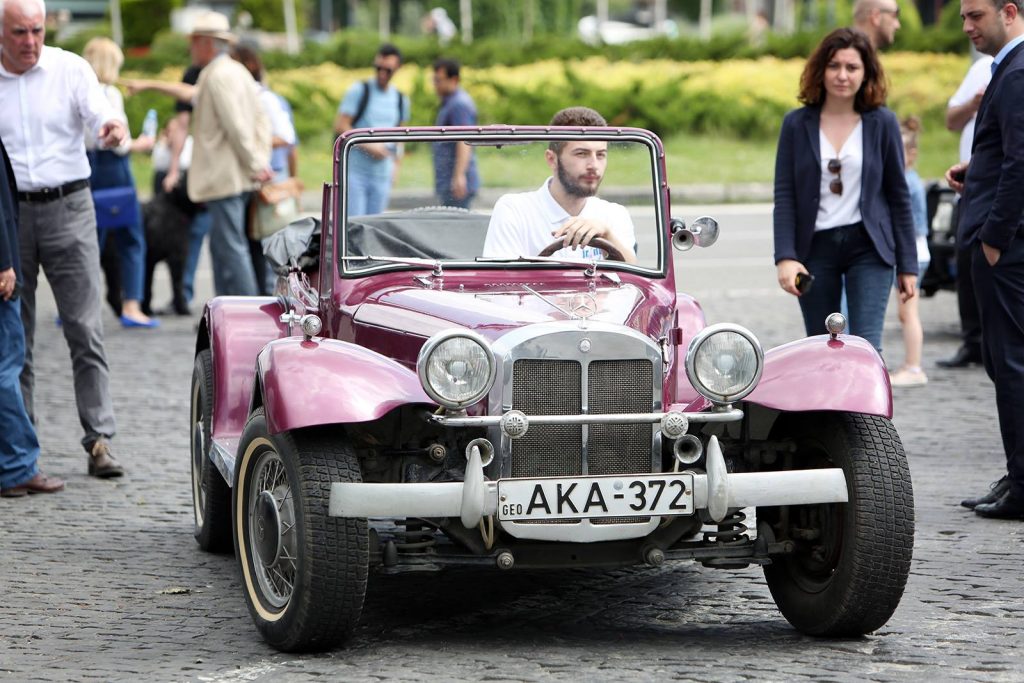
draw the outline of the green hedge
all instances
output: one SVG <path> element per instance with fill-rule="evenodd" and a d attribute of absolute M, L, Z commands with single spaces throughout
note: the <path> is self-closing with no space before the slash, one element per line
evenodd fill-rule
<path fill-rule="evenodd" d="M 767 56 L 786 58 L 807 56 L 827 30 L 821 29 L 799 31 L 790 35 L 769 33 L 761 45 L 752 45 L 742 33 L 722 33 L 705 42 L 693 37 L 661 38 L 613 46 L 593 46 L 573 38 L 541 36 L 527 43 L 507 38 L 484 38 L 468 46 L 457 42 L 442 48 L 435 39 L 395 36 L 394 41 L 402 50 L 407 64 L 429 65 L 440 56 L 456 58 L 466 65 L 478 68 L 500 65 L 516 66 L 547 59 L 578 59 L 590 56 L 602 56 L 612 60 L 640 61 L 650 59 L 669 59 L 681 61 L 721 60 Z M 298 55 L 291 55 L 281 52 L 267 52 L 262 56 L 269 69 L 289 69 L 329 62 L 348 68 L 364 68 L 370 65 L 380 41 L 374 31 L 338 31 L 325 43 L 307 41 Z M 960 28 L 957 5 L 949 4 L 945 10 L 941 24 L 916 30 L 905 28 L 899 31 L 893 50 L 928 52 L 967 52 L 968 42 Z M 125 68 L 156 73 L 169 65 L 185 66 L 189 60 L 185 37 L 162 32 L 156 34 L 150 54 L 129 57 Z"/>

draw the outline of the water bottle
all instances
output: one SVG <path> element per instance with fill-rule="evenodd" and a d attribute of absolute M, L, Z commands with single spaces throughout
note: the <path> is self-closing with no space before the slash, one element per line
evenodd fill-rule
<path fill-rule="evenodd" d="M 146 137 L 155 138 L 157 131 L 158 122 L 157 113 L 154 109 L 149 109 L 146 114 L 142 129 L 142 136 Z"/>

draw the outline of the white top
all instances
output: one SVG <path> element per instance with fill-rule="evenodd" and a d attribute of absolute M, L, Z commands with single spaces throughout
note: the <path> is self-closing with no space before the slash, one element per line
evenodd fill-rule
<path fill-rule="evenodd" d="M 154 172 L 167 172 L 170 166 L 171 156 L 171 151 L 165 137 L 160 137 L 155 143 L 151 155 L 152 164 Z M 190 168 L 192 155 L 193 139 L 191 135 L 186 137 L 179 156 L 179 171 L 186 171 Z"/>
<path fill-rule="evenodd" d="M 90 65 L 79 56 L 58 48 L 43 46 L 38 64 L 20 76 L 0 68 L 0 135 L 9 154 L 19 190 L 24 192 L 56 187 L 92 176 L 85 153 L 84 128 L 89 129 L 95 137 L 103 124 L 119 118 L 117 112 L 105 96 Z"/>
<path fill-rule="evenodd" d="M 821 173 L 820 200 L 815 230 L 824 230 L 853 224 L 862 221 L 860 207 L 861 185 L 861 176 L 863 164 L 863 122 L 859 121 L 838 152 L 834 148 L 823 131 L 819 130 L 819 137 L 821 153 Z M 829 161 L 837 158 L 841 161 L 840 175 L 844 190 L 840 196 L 830 191 L 830 184 L 837 177 L 827 169 Z"/>
<path fill-rule="evenodd" d="M 125 124 L 126 129 L 128 129 L 128 122 L 124 107 L 124 99 L 119 89 L 112 85 L 104 84 L 99 85 L 107 99 L 118 114 L 117 118 Z M 83 130 L 85 144 L 86 150 L 93 150 L 97 149 L 97 135 L 90 129 Z M 132 141 L 129 131 L 122 144 L 113 150 L 117 155 L 124 156 L 130 153 Z"/>
<path fill-rule="evenodd" d="M 978 91 L 984 89 L 992 78 L 991 65 L 994 57 L 982 54 L 972 65 L 957 90 L 947 103 L 949 107 L 960 106 L 970 101 Z M 972 115 L 961 132 L 959 148 L 959 160 L 964 163 L 970 160 L 973 141 L 976 115 Z"/>
<path fill-rule="evenodd" d="M 289 145 L 296 145 L 296 133 L 293 125 L 279 97 L 260 82 L 259 100 L 270 122 L 272 136 L 280 138 Z"/>
<path fill-rule="evenodd" d="M 536 191 L 503 195 L 494 205 L 483 250 L 483 256 L 506 257 L 535 256 L 555 240 L 553 232 L 572 216 L 554 200 L 549 188 L 552 178 L 548 178 Z M 599 219 L 608 223 L 619 240 L 631 249 L 636 244 L 635 231 L 631 218 L 624 206 L 594 197 L 588 197 L 578 217 Z M 578 249 L 564 248 L 553 253 L 552 257 L 594 260 L 603 258 L 603 252 L 593 247 Z"/>

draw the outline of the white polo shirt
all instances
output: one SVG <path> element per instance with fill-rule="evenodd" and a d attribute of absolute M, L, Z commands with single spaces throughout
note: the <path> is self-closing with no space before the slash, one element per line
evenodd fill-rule
<path fill-rule="evenodd" d="M 978 91 L 988 86 L 992 76 L 991 66 L 993 62 L 993 57 L 986 55 L 981 55 L 972 65 L 954 95 L 949 99 L 948 107 L 961 106 L 972 100 Z M 976 117 L 976 113 L 970 117 L 961 132 L 959 147 L 959 160 L 964 163 L 970 160 L 973 142 Z"/>
<path fill-rule="evenodd" d="M 555 240 L 553 232 L 572 216 L 559 205 L 550 192 L 549 185 L 553 178 L 549 177 L 536 191 L 503 195 L 495 204 L 489 224 L 482 256 L 515 258 L 521 256 L 535 256 Z M 628 212 L 624 206 L 594 197 L 588 197 L 578 217 L 598 219 L 609 224 L 617 239 L 631 249 L 635 248 L 636 241 L 634 225 Z M 579 249 L 563 248 L 554 253 L 552 257 L 580 259 L 603 259 L 603 251 L 592 247 Z"/>
<path fill-rule="evenodd" d="M 0 65 L 0 133 L 9 154 L 19 191 L 26 192 L 56 187 L 92 176 L 85 152 L 84 131 L 87 127 L 95 137 L 104 123 L 120 118 L 101 88 L 94 71 L 82 57 L 58 48 L 44 46 L 37 64 L 22 75 L 10 73 Z"/>

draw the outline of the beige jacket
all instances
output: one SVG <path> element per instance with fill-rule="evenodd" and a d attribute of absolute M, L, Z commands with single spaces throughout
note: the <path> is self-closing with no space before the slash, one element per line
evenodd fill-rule
<path fill-rule="evenodd" d="M 245 67 L 224 54 L 216 58 L 201 71 L 196 87 L 193 111 L 193 156 L 187 184 L 188 196 L 196 203 L 233 196 L 257 188 L 252 176 L 269 167 L 271 144 L 270 124 L 261 104 L 257 85 Z"/>

